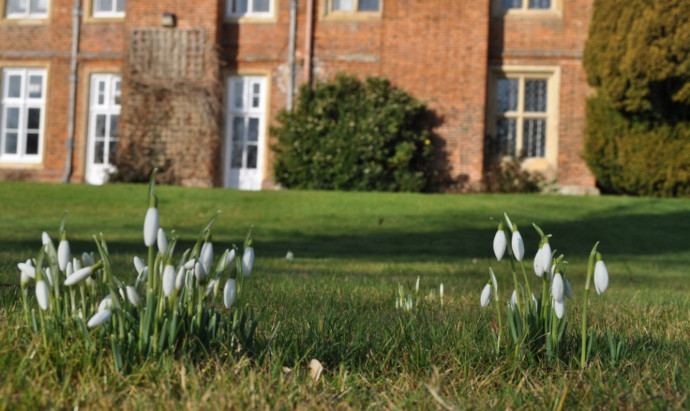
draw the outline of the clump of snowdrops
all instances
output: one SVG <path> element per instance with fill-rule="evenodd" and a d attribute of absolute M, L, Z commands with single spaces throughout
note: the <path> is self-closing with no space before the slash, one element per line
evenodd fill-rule
<path fill-rule="evenodd" d="M 557 358 L 565 340 L 568 321 L 566 310 L 566 300 L 572 298 L 572 288 L 567 272 L 568 262 L 551 247 L 550 239 L 551 235 L 546 235 L 538 225 L 532 224 L 540 237 L 537 251 L 531 268 L 539 284 L 533 291 L 528 270 L 525 266 L 525 246 L 517 225 L 513 223 L 505 213 L 503 220 L 499 221 L 493 244 L 496 259 L 500 262 L 507 251 L 513 283 L 513 291 L 510 297 L 503 300 L 499 298 L 497 277 L 492 267 L 489 268 L 489 279 L 483 289 L 480 298 L 481 307 L 487 307 L 493 298 L 497 315 L 498 325 L 492 328 L 495 344 L 495 352 L 499 353 L 504 346 L 502 317 L 506 318 L 510 337 L 507 341 L 508 348 L 518 357 L 544 358 L 553 363 Z M 607 269 L 601 255 L 597 250 L 598 241 L 590 252 L 583 298 L 580 353 L 579 363 L 583 368 L 590 356 L 594 334 L 587 331 L 587 311 L 590 287 L 593 282 L 597 294 L 603 294 L 608 287 L 609 278 Z M 519 277 L 517 266 L 522 274 L 522 282 Z M 503 228 L 508 227 L 509 232 Z"/>
<path fill-rule="evenodd" d="M 30 328 L 40 334 L 45 347 L 64 343 L 64 335 L 74 331 L 84 339 L 85 347 L 96 349 L 102 346 L 109 346 L 118 369 L 135 360 L 143 360 L 164 353 L 186 353 L 205 352 L 214 347 L 223 347 L 240 352 L 251 348 L 259 319 L 246 300 L 246 287 L 255 261 L 250 228 L 242 250 L 235 247 L 223 251 L 215 261 L 211 232 L 215 215 L 203 229 L 194 247 L 185 251 L 177 258 L 174 254 L 178 238 L 171 232 L 170 238 L 159 225 L 159 216 L 154 188 L 155 169 L 149 183 L 149 206 L 144 220 L 143 237 L 148 253 L 146 262 L 138 257 L 134 257 L 133 268 L 136 279 L 132 285 L 117 278 L 111 267 L 111 259 L 104 234 L 94 236 L 97 253 L 84 253 L 78 258 L 72 255 L 65 228 L 65 217 L 61 223 L 57 249 L 48 234 L 43 232 L 42 245 L 36 258 L 19 264 L 22 301 L 25 318 Z M 30 291 L 35 293 L 37 307 L 31 307 Z"/>
<path fill-rule="evenodd" d="M 395 297 L 395 306 L 396 310 L 413 311 L 421 304 L 422 300 L 420 293 L 420 283 L 421 277 L 417 276 L 414 293 L 406 293 L 406 292 L 402 284 L 398 283 L 397 295 Z M 442 308 L 444 304 L 444 286 L 442 282 L 439 286 L 439 303 Z M 432 301 L 436 299 L 434 290 L 432 289 L 425 298 L 429 301 Z"/>

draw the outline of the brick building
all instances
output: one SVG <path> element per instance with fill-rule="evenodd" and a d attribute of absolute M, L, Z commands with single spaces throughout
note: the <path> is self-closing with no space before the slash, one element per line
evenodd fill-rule
<path fill-rule="evenodd" d="M 119 116 L 127 111 L 132 125 L 142 107 L 129 88 L 140 73 L 162 84 L 214 80 L 219 85 L 220 121 L 212 136 L 196 139 L 176 137 L 175 129 L 193 132 L 204 127 L 184 101 L 172 102 L 171 128 L 157 134 L 175 158 L 185 158 L 176 165 L 179 184 L 234 187 L 248 189 L 271 188 L 272 182 L 269 127 L 277 111 L 287 106 L 299 84 L 332 77 L 341 70 L 361 76 L 383 76 L 421 100 L 442 120 L 436 131 L 441 136 L 452 176 L 478 182 L 484 173 L 486 143 L 510 154 L 525 152 L 526 166 L 557 178 L 563 191 L 582 192 L 593 190 L 594 180 L 581 158 L 585 99 L 589 91 L 581 63 L 592 0 L 485 0 L 477 2 L 451 0 L 238 0 L 0 0 L 0 97 L 0 179 L 102 183 L 111 169 L 109 162 L 123 134 Z"/>

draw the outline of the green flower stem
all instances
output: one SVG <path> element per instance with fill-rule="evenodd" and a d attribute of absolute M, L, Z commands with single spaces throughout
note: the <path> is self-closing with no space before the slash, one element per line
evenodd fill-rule
<path fill-rule="evenodd" d="M 519 286 L 517 278 L 517 275 L 515 267 L 515 262 L 512 257 L 509 260 L 511 265 L 511 269 L 514 281 L 514 287 L 516 294 L 516 305 L 518 308 L 521 307 L 521 298 Z"/>
<path fill-rule="evenodd" d="M 502 315 L 498 298 L 494 298 L 495 302 L 498 320 L 498 335 L 496 343 L 496 353 L 497 355 L 500 351 L 500 347 L 502 332 Z"/>
<path fill-rule="evenodd" d="M 542 286 L 541 309 L 541 318 L 544 324 L 544 333 L 548 332 L 548 313 L 547 308 L 549 304 L 547 300 L 548 296 L 548 286 L 547 281 L 544 276 L 542 279 Z"/>
<path fill-rule="evenodd" d="M 593 275 L 596 252 L 599 242 L 596 242 L 592 250 L 588 262 L 588 267 L 583 302 L 582 322 L 581 333 L 581 355 L 580 362 L 581 368 L 584 368 L 586 359 L 587 331 L 587 317 L 588 297 L 590 285 Z"/>
<path fill-rule="evenodd" d="M 525 313 L 529 312 L 529 306 L 532 296 L 531 288 L 530 285 L 524 264 L 524 260 L 520 260 L 520 264 L 525 282 L 527 291 L 527 298 L 526 309 Z"/>

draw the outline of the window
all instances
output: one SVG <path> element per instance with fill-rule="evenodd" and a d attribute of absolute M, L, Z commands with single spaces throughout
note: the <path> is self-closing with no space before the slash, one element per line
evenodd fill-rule
<path fill-rule="evenodd" d="M 85 179 L 90 184 L 101 184 L 108 180 L 108 174 L 114 171 L 113 161 L 115 157 L 119 132 L 119 120 L 121 108 L 121 76 L 116 74 L 94 74 L 91 78 L 88 139 L 87 148 L 87 162 Z"/>
<path fill-rule="evenodd" d="M 507 13 L 515 11 L 537 12 L 540 11 L 555 11 L 559 6 L 559 2 L 562 0 L 493 0 L 494 10 L 499 11 L 502 13 Z"/>
<path fill-rule="evenodd" d="M 48 0 L 6 0 L 5 16 L 8 18 L 47 18 Z"/>
<path fill-rule="evenodd" d="M 269 18 L 273 17 L 272 4 L 274 0 L 227 0 L 226 15 L 232 18 L 246 17 Z"/>
<path fill-rule="evenodd" d="M 331 11 L 336 12 L 380 12 L 380 4 L 381 0 L 331 0 Z"/>
<path fill-rule="evenodd" d="M 125 13 L 125 0 L 93 0 L 93 17 L 124 17 Z"/>
<path fill-rule="evenodd" d="M 2 99 L 0 109 L 0 161 L 14 161 L 39 162 L 41 154 L 44 116 L 46 71 L 42 69 L 3 69 L 2 74 L 2 82 L 0 86 L 2 94 Z"/>
<path fill-rule="evenodd" d="M 504 68 L 492 71 L 490 90 L 489 112 L 487 129 L 493 138 L 491 146 L 497 156 L 518 156 L 555 166 L 557 154 L 557 122 L 558 78 L 556 69 L 513 70 Z"/>

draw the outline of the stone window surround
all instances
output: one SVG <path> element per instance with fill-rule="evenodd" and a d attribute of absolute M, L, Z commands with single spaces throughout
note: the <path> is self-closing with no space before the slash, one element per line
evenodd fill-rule
<path fill-rule="evenodd" d="M 359 0 L 354 0 L 354 11 L 339 11 L 333 10 L 332 4 L 333 0 L 320 0 L 319 4 L 321 12 L 320 16 L 323 20 L 330 21 L 362 21 L 379 20 L 381 19 L 384 6 L 384 0 L 379 0 L 379 11 L 357 11 Z"/>
<path fill-rule="evenodd" d="M 526 158 L 523 163 L 524 167 L 529 170 L 548 173 L 555 172 L 558 166 L 559 140 L 558 130 L 559 118 L 560 84 L 560 66 L 533 66 L 499 65 L 489 67 L 486 122 L 486 129 L 487 135 L 495 135 L 496 120 L 499 115 L 496 111 L 497 98 L 496 94 L 497 80 L 501 78 L 515 78 L 524 81 L 524 79 L 542 79 L 547 81 L 547 127 L 545 141 L 545 157 Z M 516 142 L 517 147 L 521 147 L 522 141 Z"/>

